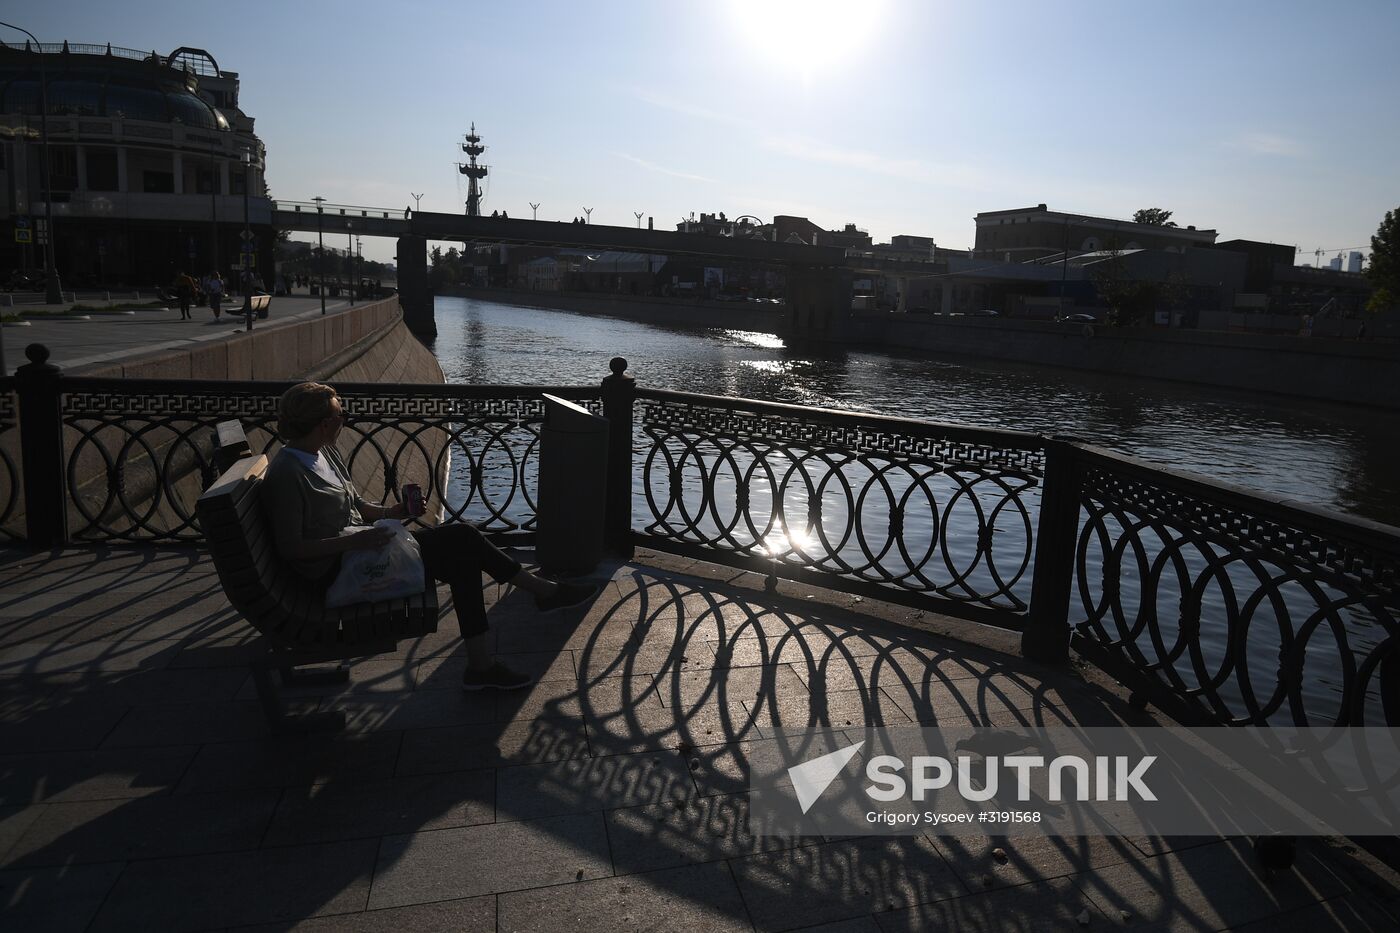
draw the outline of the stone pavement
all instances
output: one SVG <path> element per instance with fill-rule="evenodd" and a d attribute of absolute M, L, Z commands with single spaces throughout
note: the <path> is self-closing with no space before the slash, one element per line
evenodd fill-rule
<path fill-rule="evenodd" d="M 241 307 L 241 298 L 233 298 L 233 312 L 227 311 L 216 321 L 208 307 L 192 307 L 193 321 L 181 321 L 178 309 L 141 309 L 126 315 L 92 315 L 90 321 L 32 319 L 29 326 L 5 326 L 0 336 L 3 340 L 4 374 L 13 374 L 15 368 L 27 362 L 23 350 L 30 343 L 42 343 L 50 348 L 52 362 L 67 369 L 124 358 L 153 351 L 185 348 L 202 341 L 228 339 L 236 331 L 243 332 L 244 319 L 236 310 Z M 273 297 L 269 319 L 254 321 L 255 329 L 278 325 L 291 319 L 320 314 L 320 299 L 299 295 Z M 327 315 L 350 308 L 345 298 L 327 298 Z"/>
<path fill-rule="evenodd" d="M 0 550 L 0 930 L 475 930 L 882 931 L 924 929 L 1395 930 L 1396 876 L 1341 841 L 1306 840 L 1294 869 L 1265 880 L 1241 839 L 900 837 L 775 839 L 748 832 L 745 759 L 777 723 L 1109 723 L 1129 714 L 1109 684 L 1030 665 L 1003 651 L 1010 639 L 964 623 L 787 584 L 771 595 L 753 574 L 650 554 L 600 571 L 606 585 L 591 607 L 541 618 L 520 595 L 488 584 L 496 652 L 541 678 L 521 694 L 464 695 L 457 686 L 464 661 L 450 614 L 435 633 L 354 665 L 349 685 L 288 691 L 298 708 L 344 708 L 350 721 L 344 733 L 270 736 L 244 667 L 250 631 L 224 603 L 215 573 L 200 549 L 91 547 L 52 552 Z M 981 645 L 946 637 L 977 631 Z"/>

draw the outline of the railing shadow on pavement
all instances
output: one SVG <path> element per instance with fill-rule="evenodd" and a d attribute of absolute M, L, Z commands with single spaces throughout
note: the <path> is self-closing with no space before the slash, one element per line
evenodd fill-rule
<path fill-rule="evenodd" d="M 1277 894 L 1238 843 L 1150 839 L 786 838 L 763 836 L 747 811 L 747 759 L 773 728 L 872 721 L 1025 725 L 1121 721 L 1138 715 L 1118 700 L 1010 655 L 944 641 L 849 609 L 765 594 L 760 580 L 708 583 L 634 566 L 621 569 L 584 617 L 536 618 L 512 592 L 492 608 L 495 648 L 545 675 L 525 696 L 462 695 L 456 688 L 462 658 L 455 637 L 421 639 L 394 657 L 365 662 L 350 689 L 289 691 L 293 703 L 349 707 L 349 732 L 333 736 L 269 737 L 234 655 L 207 652 L 239 638 L 212 595 L 176 633 L 160 629 L 172 605 L 143 603 L 142 572 L 191 571 L 196 550 L 116 548 L 35 560 L 36 581 L 76 584 L 110 571 L 123 578 L 101 589 L 127 616 L 115 644 L 135 645 L 135 633 L 174 635 L 181 651 L 129 656 L 120 648 L 90 656 L 122 669 L 79 673 L 87 659 L 59 660 L 55 671 L 19 658 L 0 668 L 10 711 L 31 713 L 25 734 L 11 730 L 0 767 L 1 807 L 83 800 L 39 814 L 4 859 L 0 874 L 26 880 L 10 910 L 93 896 L 94 929 L 219 926 L 271 922 L 500 892 L 503 908 L 526 909 L 533 887 L 585 880 L 650 892 L 683 916 L 689 908 L 767 930 L 880 913 L 908 927 L 954 921 L 976 929 L 1030 930 L 1089 911 L 1197 926 L 1213 925 L 1210 895 L 1259 913 L 1307 903 Z M 1305 856 L 1303 890 L 1320 898 L 1334 889 L 1329 866 Z M 1338 902 L 1338 929 L 1367 920 L 1364 906 Z M 59 634 L 101 640 L 94 612 Z M 263 899 L 253 893 L 254 880 L 272 884 Z M 575 896 L 556 886 L 539 898 Z"/>

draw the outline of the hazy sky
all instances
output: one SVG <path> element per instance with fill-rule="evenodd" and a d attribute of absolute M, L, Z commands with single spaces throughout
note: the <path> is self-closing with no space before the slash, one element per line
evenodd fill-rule
<path fill-rule="evenodd" d="M 462 211 L 466 187 L 456 169 L 461 136 L 475 120 L 492 167 L 485 207 L 526 218 L 537 201 L 540 219 L 569 220 L 591 206 L 594 223 L 633 225 L 639 210 L 667 229 L 689 212 L 804 215 L 827 228 L 854 222 L 882 241 L 901 233 L 933 236 L 942 246 L 964 248 L 973 243 L 975 213 L 1045 203 L 1053 209 L 1125 218 L 1141 207 L 1167 207 L 1179 223 L 1302 248 L 1299 261 L 1313 262 L 1312 250 L 1366 247 L 1385 211 L 1400 206 L 1400 1 L 1378 0 L 1338 4 L 1268 0 L 1046 2 L 913 0 L 648 0 L 644 2 L 264 2 L 50 1 L 4 5 L 4 16 L 49 41 L 104 43 L 167 53 L 182 45 L 202 47 L 242 79 L 242 103 L 268 148 L 268 176 L 274 197 L 402 208 L 419 192 L 424 210 Z M 365 241 L 366 256 L 392 256 L 391 241 Z"/>

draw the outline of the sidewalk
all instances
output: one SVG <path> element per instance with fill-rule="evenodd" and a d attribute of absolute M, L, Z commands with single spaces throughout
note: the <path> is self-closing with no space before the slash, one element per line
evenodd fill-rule
<path fill-rule="evenodd" d="M 88 321 L 31 319 L 30 326 L 5 326 L 0 333 L 4 346 L 4 373 L 12 375 L 17 366 L 25 364 L 24 348 L 31 343 L 44 343 L 51 351 L 50 361 L 67 370 L 142 353 L 185 346 L 198 341 L 228 339 L 236 331 L 243 332 L 244 320 L 240 312 L 241 298 L 235 297 L 226 303 L 223 316 L 216 321 L 207 306 L 192 308 L 193 321 L 182 321 L 178 310 L 156 308 L 136 310 L 128 315 L 92 315 Z M 274 296 L 269 319 L 254 321 L 255 329 L 276 326 L 291 319 L 319 315 L 321 307 L 319 297 L 297 296 Z M 345 298 L 327 298 L 326 314 L 338 313 L 351 307 Z M 68 306 L 35 306 L 50 310 Z"/>
<path fill-rule="evenodd" d="M 457 688 L 464 661 L 450 613 L 437 634 L 401 644 L 397 655 L 356 662 L 349 685 L 287 692 L 300 707 L 346 709 L 346 732 L 275 738 L 267 734 L 243 660 L 251 631 L 228 607 L 211 564 L 199 549 L 90 547 L 51 552 L 0 549 L 0 928 L 18 930 L 187 930 L 251 928 L 339 931 L 476 930 L 884 931 L 921 929 L 1394 930 L 1395 875 L 1341 843 L 1305 839 L 1294 868 L 1266 881 L 1242 839 L 887 837 L 779 840 L 747 831 L 746 758 L 777 723 L 1112 723 L 1130 714 L 1112 691 L 936 632 L 977 630 L 965 623 L 784 583 L 776 596 L 753 574 L 646 553 L 598 572 L 606 587 L 590 607 L 541 618 L 522 595 L 487 586 L 494 647 L 505 660 L 542 678 L 518 694 L 464 694 Z"/>

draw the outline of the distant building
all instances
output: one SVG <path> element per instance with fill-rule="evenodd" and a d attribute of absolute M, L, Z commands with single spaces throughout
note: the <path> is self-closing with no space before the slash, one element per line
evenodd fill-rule
<path fill-rule="evenodd" d="M 1358 273 L 1362 272 L 1363 254 L 1358 251 L 1351 251 L 1348 256 L 1346 271 L 1352 273 Z"/>
<path fill-rule="evenodd" d="M 1033 207 L 980 213 L 975 216 L 976 234 L 974 253 L 977 257 L 1014 262 L 1026 262 L 1109 249 L 1144 249 L 1180 252 L 1214 243 L 1217 235 L 1215 230 L 1198 230 L 1194 227 L 1166 227 L 1050 210 L 1043 203 Z"/>
<path fill-rule="evenodd" d="M 60 45 L 0 45 L 0 261 L 5 269 L 34 269 L 43 264 L 39 245 L 18 243 L 14 231 L 37 228 L 49 201 L 54 219 L 56 261 L 65 286 L 168 283 L 178 268 L 205 274 L 217 266 L 227 277 L 240 260 L 245 204 L 257 244 L 255 266 L 270 280 L 274 239 L 264 181 L 265 148 L 254 132 L 254 120 L 239 109 L 239 75 L 221 70 L 211 55 L 202 49 L 180 48 L 165 56 L 150 52 L 64 42 Z M 49 192 L 42 189 L 41 172 L 39 65 L 46 83 L 51 174 Z"/>
<path fill-rule="evenodd" d="M 1342 257 L 1339 255 L 1330 260 L 1329 263 L 1328 268 L 1334 271 L 1342 271 Z"/>

